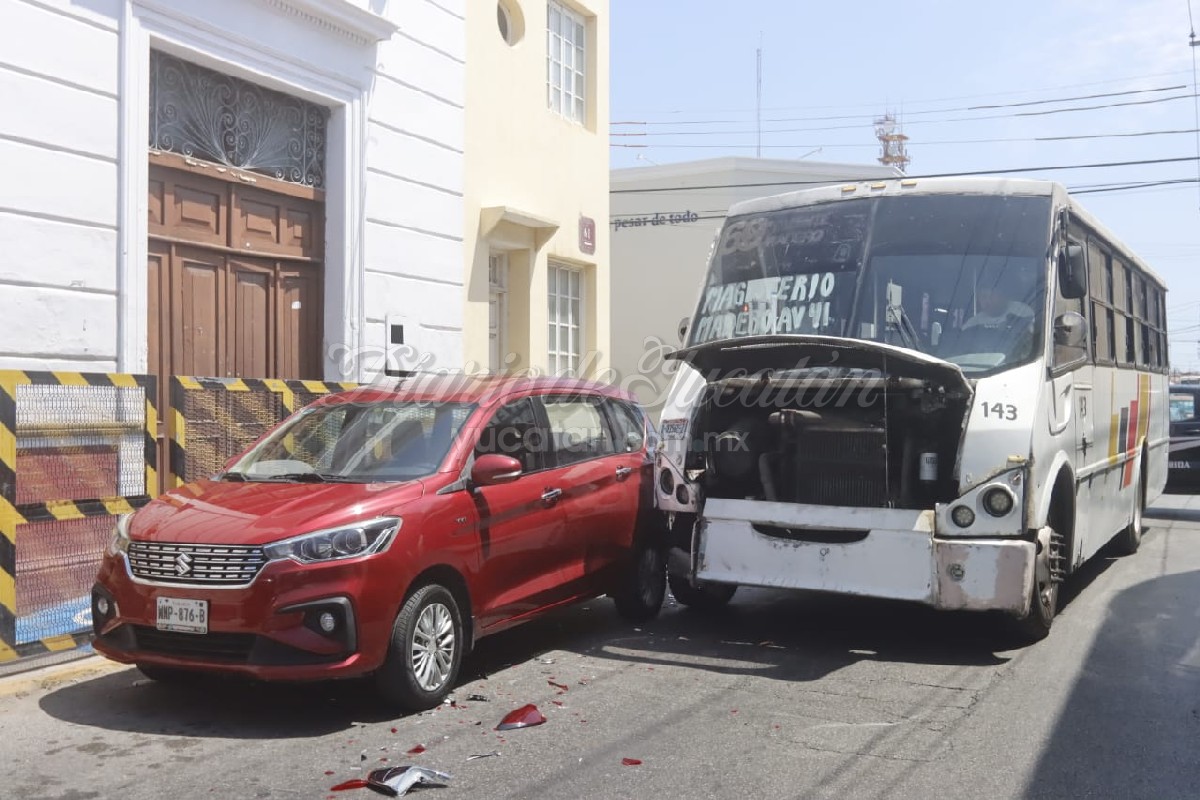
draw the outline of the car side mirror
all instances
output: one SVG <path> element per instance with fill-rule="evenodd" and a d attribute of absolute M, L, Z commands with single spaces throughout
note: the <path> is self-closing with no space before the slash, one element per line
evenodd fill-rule
<path fill-rule="evenodd" d="M 1062 296 L 1066 299 L 1078 299 L 1087 296 L 1086 279 L 1086 263 L 1084 247 L 1080 244 L 1075 242 L 1067 242 L 1060 251 L 1059 262 L 1059 283 Z"/>
<path fill-rule="evenodd" d="M 1056 318 L 1054 326 L 1054 340 L 1056 345 L 1068 347 L 1083 347 L 1085 340 L 1086 320 L 1082 315 L 1076 312 L 1067 312 Z"/>
<path fill-rule="evenodd" d="M 679 321 L 677 332 L 681 343 L 685 343 L 690 322 L 690 318 L 685 316 Z"/>
<path fill-rule="evenodd" d="M 637 432 L 631 431 L 627 434 L 625 443 L 627 451 L 631 452 L 641 449 L 643 442 L 643 435 Z"/>
<path fill-rule="evenodd" d="M 478 457 L 473 464 L 470 475 L 471 483 L 475 486 L 489 486 L 510 483 L 518 479 L 523 474 L 523 468 L 520 461 L 513 457 L 497 454 L 485 454 Z"/>

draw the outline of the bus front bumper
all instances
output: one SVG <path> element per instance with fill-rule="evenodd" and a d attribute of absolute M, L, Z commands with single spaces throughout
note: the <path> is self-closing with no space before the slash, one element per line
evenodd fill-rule
<path fill-rule="evenodd" d="M 1036 543 L 1015 537 L 975 538 L 940 538 L 936 536 L 934 510 L 872 509 L 741 500 L 709 499 L 694 535 L 692 569 L 697 581 L 829 592 L 919 602 L 945 610 L 998 610 L 1022 616 L 1028 612 L 1034 575 Z"/>

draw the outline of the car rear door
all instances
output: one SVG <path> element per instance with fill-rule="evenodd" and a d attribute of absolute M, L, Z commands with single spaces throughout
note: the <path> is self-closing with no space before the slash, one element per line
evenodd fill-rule
<path fill-rule="evenodd" d="M 590 394 L 561 394 L 543 396 L 555 461 L 562 474 L 564 486 L 563 508 L 571 541 L 572 559 L 567 568 L 569 580 L 578 593 L 606 590 L 606 570 L 621 559 L 632 540 L 638 505 L 636 478 L 641 465 L 641 455 L 618 451 L 614 437 L 614 429 L 603 396 Z"/>

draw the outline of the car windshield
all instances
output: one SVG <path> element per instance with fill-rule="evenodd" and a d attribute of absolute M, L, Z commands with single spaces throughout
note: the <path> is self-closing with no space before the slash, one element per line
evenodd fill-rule
<path fill-rule="evenodd" d="M 232 480 L 271 481 L 329 481 L 363 483 L 408 481 L 433 474 L 443 462 L 460 430 L 475 408 L 472 404 L 452 403 L 379 402 L 349 402 L 312 406 L 297 414 L 238 461 L 223 477 Z"/>
<path fill-rule="evenodd" d="M 712 340 L 774 334 L 828 335 L 888 343 L 938 356 L 959 365 L 967 374 L 997 371 L 1031 359 L 1040 349 L 1051 217 L 1049 197 L 989 195 L 914 195 L 844 200 L 739 216 L 729 221 L 720 236 L 690 334 L 691 346 Z"/>

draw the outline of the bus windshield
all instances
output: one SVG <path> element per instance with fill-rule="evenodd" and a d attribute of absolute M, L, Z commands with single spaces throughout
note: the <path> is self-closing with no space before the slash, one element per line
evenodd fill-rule
<path fill-rule="evenodd" d="M 689 335 L 689 346 L 720 339 L 777 334 L 828 335 L 893 344 L 937 356 L 960 366 L 968 375 L 994 372 L 1032 359 L 1041 348 L 1052 207 L 1049 196 L 960 195 L 938 194 L 851 199 L 738 216 L 729 220 L 721 233 Z"/>

